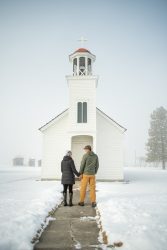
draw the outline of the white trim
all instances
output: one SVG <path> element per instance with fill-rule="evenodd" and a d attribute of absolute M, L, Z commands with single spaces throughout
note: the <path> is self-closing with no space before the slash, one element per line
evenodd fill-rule
<path fill-rule="evenodd" d="M 76 76 L 70 75 L 66 75 L 66 79 L 69 80 L 80 80 L 82 78 L 88 80 L 92 80 L 93 79 L 98 80 L 99 78 L 99 76 L 97 75 L 83 75 L 85 76 L 79 75 L 74 75 Z"/>
<path fill-rule="evenodd" d="M 102 116 L 116 127 L 123 133 L 127 130 L 128 129 L 126 129 L 119 124 L 111 118 L 108 116 L 102 111 L 96 107 L 97 112 Z"/>
<path fill-rule="evenodd" d="M 42 132 L 46 130 L 48 128 L 53 125 L 59 120 L 63 118 L 64 116 L 68 114 L 69 110 L 70 109 L 67 109 L 61 113 L 47 123 L 38 129 Z M 96 106 L 96 111 L 101 115 L 107 120 L 118 128 L 119 128 L 119 129 L 123 134 L 127 129 L 122 126 L 115 121 L 113 119 L 109 117 L 102 111 L 98 108 Z M 83 132 L 79 131 L 75 132 L 77 131 L 68 131 L 71 133 L 75 133 L 80 134 L 78 133 L 83 133 Z M 90 131 L 88 132 L 87 130 L 88 134 L 91 133 L 95 132 L 94 131 Z M 79 127 L 80 124 L 81 123 L 77 123 Z M 84 132 L 84 134 L 85 133 L 87 132 Z"/>
<path fill-rule="evenodd" d="M 99 76 L 97 75 L 66 75 L 67 84 L 69 87 L 69 80 L 75 81 L 73 80 L 77 81 L 82 79 L 83 80 L 93 80 L 93 78 L 96 82 L 96 88 L 98 85 Z"/>
<path fill-rule="evenodd" d="M 66 110 L 61 113 L 47 123 L 38 129 L 42 132 L 46 130 L 46 129 L 55 124 L 58 120 L 62 119 L 66 114 L 67 116 L 68 110 L 67 108 Z"/>
<path fill-rule="evenodd" d="M 69 61 L 72 62 L 75 57 L 83 57 L 81 56 L 85 57 L 86 56 L 92 59 L 93 63 L 96 59 L 96 56 L 88 52 L 74 52 L 73 54 L 69 55 Z"/>

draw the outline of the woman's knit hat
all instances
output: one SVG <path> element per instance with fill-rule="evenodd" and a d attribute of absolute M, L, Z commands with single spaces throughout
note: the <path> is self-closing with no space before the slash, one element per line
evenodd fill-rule
<path fill-rule="evenodd" d="M 69 150 L 66 151 L 66 156 L 72 156 L 72 152 Z"/>

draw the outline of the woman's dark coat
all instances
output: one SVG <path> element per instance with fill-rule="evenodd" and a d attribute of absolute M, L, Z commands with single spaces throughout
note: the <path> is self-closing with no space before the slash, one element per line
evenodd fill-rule
<path fill-rule="evenodd" d="M 80 175 L 76 169 L 75 166 L 73 159 L 69 156 L 64 156 L 64 157 L 61 163 L 61 168 L 62 176 L 61 183 L 64 184 L 75 184 L 75 175 L 79 177 Z"/>

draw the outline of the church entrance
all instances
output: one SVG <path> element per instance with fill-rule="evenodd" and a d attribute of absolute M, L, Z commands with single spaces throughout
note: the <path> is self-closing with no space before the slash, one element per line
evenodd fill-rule
<path fill-rule="evenodd" d="M 89 145 L 93 146 L 93 137 L 91 136 L 83 135 L 79 135 L 77 136 L 73 136 L 71 142 L 71 147 L 73 155 L 73 158 L 77 169 L 79 170 L 80 165 L 83 154 L 84 154 L 84 149 L 83 151 L 84 146 Z"/>

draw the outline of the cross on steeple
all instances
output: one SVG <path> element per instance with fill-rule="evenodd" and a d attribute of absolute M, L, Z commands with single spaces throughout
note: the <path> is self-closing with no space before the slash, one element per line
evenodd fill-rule
<path fill-rule="evenodd" d="M 87 42 L 87 38 L 86 40 L 82 35 L 81 37 L 78 41 L 80 42 L 80 45 L 83 49 L 84 45 L 84 42 Z"/>

